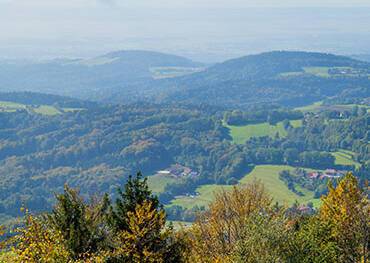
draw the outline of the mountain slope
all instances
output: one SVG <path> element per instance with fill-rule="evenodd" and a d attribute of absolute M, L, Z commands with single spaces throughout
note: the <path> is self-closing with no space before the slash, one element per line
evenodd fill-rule
<path fill-rule="evenodd" d="M 230 107 L 247 107 L 252 104 L 275 103 L 290 106 L 301 105 L 334 96 L 340 96 L 344 91 L 347 95 L 353 89 L 361 89 L 365 97 L 370 97 L 370 64 L 350 58 L 328 54 L 303 52 L 290 52 L 278 51 L 243 57 L 227 61 L 216 65 L 202 72 L 171 80 L 167 84 L 170 88 L 166 89 L 160 96 L 166 101 L 176 101 L 196 103 L 205 103 Z"/>
<path fill-rule="evenodd" d="M 153 81 L 153 74 L 152 70 L 158 68 L 200 68 L 202 65 L 182 57 L 155 52 L 145 51 L 120 51 L 111 53 L 91 59 L 81 60 L 56 60 L 35 63 L 29 62 L 6 62 L 0 63 L 0 91 L 29 91 L 71 96 L 83 98 L 99 97 L 105 90 L 110 88 L 123 90 L 131 84 L 140 82 L 143 83 Z"/>

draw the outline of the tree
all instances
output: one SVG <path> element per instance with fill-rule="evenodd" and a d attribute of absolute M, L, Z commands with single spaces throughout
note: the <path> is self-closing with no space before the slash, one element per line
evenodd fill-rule
<path fill-rule="evenodd" d="M 369 259 L 370 237 L 370 215 L 369 200 L 367 196 L 363 194 L 359 186 L 356 178 L 349 172 L 343 179 L 342 178 L 335 189 L 332 185 L 329 185 L 329 191 L 328 195 L 322 198 L 323 204 L 320 210 L 320 218 L 321 220 L 329 223 L 332 228 L 331 234 L 337 243 L 340 251 L 340 262 L 360 262 L 362 259 L 364 263 Z"/>
<path fill-rule="evenodd" d="M 104 228 L 103 217 L 104 212 L 106 209 L 104 203 L 94 203 L 89 206 L 85 204 L 83 199 L 79 196 L 77 191 L 65 186 L 64 193 L 56 196 L 57 200 L 57 203 L 53 210 L 47 217 L 50 227 L 62 235 L 65 246 L 67 250 L 71 255 L 73 259 L 78 259 L 83 257 L 87 253 L 94 253 L 98 251 L 101 246 L 104 246 L 104 242 L 106 242 L 107 234 Z"/>
<path fill-rule="evenodd" d="M 135 177 L 129 176 L 128 180 L 124 187 L 124 190 L 118 188 L 118 198 L 116 199 L 115 206 L 110 205 L 108 216 L 108 221 L 111 226 L 116 230 L 125 231 L 129 230 L 129 224 L 127 214 L 130 212 L 134 212 L 138 205 L 142 205 L 147 201 L 151 203 L 150 207 L 154 210 L 161 210 L 163 209 L 160 205 L 158 198 L 152 194 L 152 193 L 149 189 L 147 182 L 147 178 L 142 179 L 142 175 L 139 171 Z"/>
<path fill-rule="evenodd" d="M 13 262 L 26 262 L 35 263 L 39 262 L 52 263 L 60 263 L 69 262 L 71 255 L 64 245 L 62 233 L 54 229 L 50 229 L 47 224 L 46 221 L 39 217 L 35 217 L 27 213 L 25 218 L 25 227 L 18 229 L 19 234 L 14 238 L 15 246 L 13 250 L 17 256 L 12 259 Z"/>
<path fill-rule="evenodd" d="M 340 252 L 337 244 L 331 234 L 331 227 L 329 223 L 321 220 L 318 216 L 312 216 L 307 218 L 303 217 L 299 218 L 294 223 L 296 230 L 294 234 L 293 242 L 288 248 L 288 254 L 289 262 L 314 263 L 319 263 L 323 262 L 330 263 L 334 263 L 338 262 Z"/>
<path fill-rule="evenodd" d="M 165 212 L 159 202 L 157 197 L 152 194 L 148 187 L 146 178 L 142 179 L 142 175 L 139 171 L 134 179 L 130 176 L 123 190 L 118 190 L 119 196 L 116 201 L 114 206 L 110 204 L 110 209 L 107 218 L 109 223 L 116 238 L 112 254 L 108 259 L 108 262 L 155 262 L 174 263 L 183 261 L 183 252 L 186 251 L 182 238 L 176 236 L 171 228 L 166 228 L 166 217 Z"/>
<path fill-rule="evenodd" d="M 145 201 L 141 204 L 137 204 L 135 210 L 127 212 L 127 229 L 118 232 L 117 235 L 116 242 L 117 246 L 111 255 L 107 258 L 107 262 L 135 262 L 139 263 L 160 262 L 183 262 L 182 254 L 184 248 L 176 238 L 172 238 L 174 234 L 171 228 L 165 228 L 166 219 L 164 211 L 154 209 L 153 204 L 149 201 Z"/>
<path fill-rule="evenodd" d="M 191 257 L 193 261 L 208 262 L 227 262 L 232 260 L 232 255 L 236 248 L 237 243 L 242 240 L 245 227 L 246 221 L 252 214 L 268 212 L 271 208 L 271 199 L 265 191 L 263 185 L 257 181 L 245 186 L 236 186 L 229 192 L 224 191 L 215 195 L 215 200 L 209 205 L 209 210 L 200 217 L 194 224 L 191 235 L 193 236 L 191 244 Z"/>
<path fill-rule="evenodd" d="M 256 262 L 286 262 L 290 255 L 287 252 L 292 243 L 293 235 L 290 227 L 288 227 L 288 219 L 284 214 L 284 210 L 280 209 L 276 211 L 271 211 L 268 213 L 254 213 L 246 219 L 241 240 L 238 242 L 236 250 L 233 256 L 233 262 L 253 263 Z"/>

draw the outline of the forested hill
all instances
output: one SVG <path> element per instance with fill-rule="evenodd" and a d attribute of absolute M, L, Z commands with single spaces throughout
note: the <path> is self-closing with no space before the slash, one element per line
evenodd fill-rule
<path fill-rule="evenodd" d="M 164 91 L 161 95 L 161 99 L 167 101 L 181 101 L 195 103 L 205 103 L 237 108 L 246 107 L 252 104 L 275 103 L 290 106 L 302 105 L 330 97 L 349 98 L 358 99 L 358 94 L 363 97 L 370 97 L 370 64 L 350 58 L 328 54 L 303 52 L 290 52 L 278 51 L 243 57 L 227 61 L 211 67 L 205 71 L 166 81 L 171 88 Z"/>
<path fill-rule="evenodd" d="M 73 98 L 49 94 L 30 92 L 0 92 L 0 102 L 7 102 L 26 105 L 47 105 L 65 108 L 83 109 L 87 109 L 92 108 L 97 106 L 97 103 Z"/>
<path fill-rule="evenodd" d="M 33 63 L 29 62 L 0 62 L 0 91 L 30 91 L 54 94 L 112 103 L 124 104 L 141 101 L 161 103 L 176 103 L 216 105 L 225 108 L 248 108 L 257 104 L 277 104 L 285 106 L 302 106 L 317 101 L 329 98 L 339 100 L 343 100 L 347 103 L 357 103 L 366 98 L 370 97 L 370 63 L 365 62 L 346 57 L 320 53 L 277 51 L 248 56 L 230 60 L 209 67 L 182 57 L 149 51 L 119 51 L 88 59 L 66 60 L 57 60 Z"/>
<path fill-rule="evenodd" d="M 207 79 L 213 81 L 222 80 L 220 81 L 234 80 L 232 81 L 260 78 L 269 78 L 276 77 L 279 73 L 296 72 L 304 72 L 304 67 L 341 67 L 364 68 L 369 68 L 370 64 L 368 63 L 342 56 L 338 56 L 331 54 L 322 53 L 302 52 L 276 51 L 247 56 L 226 61 L 218 64 L 199 74 L 185 78 L 186 79 L 198 78 L 203 79 Z"/>
<path fill-rule="evenodd" d="M 135 91 L 128 90 L 128 86 L 138 83 L 146 83 L 158 78 L 172 77 L 191 73 L 202 69 L 203 65 L 182 57 L 173 55 L 155 52 L 138 51 L 119 51 L 88 59 L 59 59 L 47 61 L 0 61 L 0 91 L 28 91 L 39 92 L 84 98 L 90 98 L 99 99 L 101 94 L 105 94 L 107 89 L 115 90 L 119 90 L 128 94 L 135 94 Z"/>
<path fill-rule="evenodd" d="M 168 168 L 178 176 L 168 178 L 160 177 L 156 179 L 170 179 L 166 182 L 160 181 L 160 199 L 166 203 L 172 202 L 177 196 L 195 194 L 199 186 L 210 184 L 226 185 L 235 184 L 255 167 L 263 165 L 289 165 L 317 169 L 335 168 L 349 170 L 354 170 L 353 164 L 362 169 L 355 174 L 367 179 L 369 172 L 369 114 L 363 105 L 350 111 L 307 114 L 280 109 L 244 112 L 236 111 L 227 114 L 216 108 L 205 106 L 200 107 L 177 104 L 159 104 L 141 103 L 122 105 L 112 105 L 96 104 L 92 107 L 72 109 L 62 108 L 58 105 L 66 105 L 71 99 L 39 94 L 24 93 L 0 94 L 0 99 L 15 99 L 18 103 L 4 101 L 0 105 L 0 221 L 19 215 L 19 208 L 24 204 L 32 211 L 37 211 L 50 209 L 53 193 L 62 191 L 64 183 L 81 189 L 81 194 L 85 196 L 103 192 L 114 193 L 116 187 L 126 181 L 128 175 L 140 170 L 146 175 L 153 175 Z M 236 142 L 234 131 L 238 126 L 228 126 L 239 122 L 252 125 L 256 122 L 271 122 L 271 128 L 278 130 L 270 136 L 261 134 L 247 138 L 242 143 Z M 344 151 L 351 155 L 350 159 L 355 162 L 336 164 L 332 153 L 340 154 Z M 55 106 L 44 109 L 44 115 L 37 105 L 22 105 L 28 95 L 30 104 L 54 102 Z M 319 196 L 327 189 L 314 187 L 309 190 Z M 46 114 L 54 108 L 55 114 Z M 265 126 L 269 123 L 260 123 Z"/>
<path fill-rule="evenodd" d="M 0 112 L 0 214 L 17 215 L 21 204 L 25 203 L 32 210 L 48 209 L 53 192 L 59 192 L 65 183 L 80 188 L 83 193 L 95 193 L 103 191 L 113 192 L 116 187 L 127 179 L 128 175 L 141 170 L 147 175 L 174 164 L 180 163 L 202 173 L 202 179 L 212 181 L 215 177 L 227 176 L 232 173 L 225 171 L 231 167 L 236 154 L 234 146 L 224 140 L 229 138 L 227 131 L 213 116 L 214 111 L 170 105 L 138 105 L 110 106 L 99 105 L 92 109 L 51 116 L 33 114 L 27 111 Z"/>

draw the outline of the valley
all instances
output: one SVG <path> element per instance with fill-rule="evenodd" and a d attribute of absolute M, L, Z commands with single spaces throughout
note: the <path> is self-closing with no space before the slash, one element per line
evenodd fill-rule
<path fill-rule="evenodd" d="M 64 1 L 29 0 L 0 0 L 0 243 L 0 263 L 322 263 L 370 263 L 370 52 L 369 41 L 370 2 L 363 0 L 298 1 L 242 0 L 192 1 L 168 0 L 152 1 L 86 0 Z"/>
<path fill-rule="evenodd" d="M 364 182 L 369 175 L 368 166 L 369 155 L 368 122 L 370 106 L 368 102 L 370 83 L 361 76 L 352 76 L 354 69 L 363 69 L 369 67 L 367 63 L 331 55 L 301 52 L 274 52 L 232 60 L 206 68 L 201 64 L 175 57 L 141 52 L 117 52 L 93 60 L 69 62 L 66 66 L 96 68 L 112 67 L 119 62 L 122 56 L 136 60 L 141 56 L 146 56 L 145 68 L 149 65 L 150 85 L 158 84 L 157 90 L 147 93 L 146 99 L 153 99 L 152 103 L 146 101 L 145 106 L 132 97 L 128 104 L 116 104 L 123 94 L 120 90 L 108 104 L 105 100 L 112 90 L 108 88 L 100 103 L 41 93 L 19 92 L 0 92 L 0 186 L 2 198 L 0 204 L 0 215 L 4 222 L 19 217 L 19 204 L 23 203 L 33 211 L 48 211 L 52 205 L 52 192 L 60 192 L 65 183 L 80 188 L 81 194 L 86 198 L 92 193 L 107 192 L 114 197 L 116 188 L 127 180 L 128 176 L 140 170 L 147 176 L 150 189 L 158 195 L 172 221 L 192 221 L 198 210 L 205 209 L 214 198 L 214 194 L 221 191 L 229 191 L 238 185 L 245 185 L 257 180 L 263 183 L 274 201 L 290 206 L 296 203 L 305 204 L 312 203 L 315 208 L 320 206 L 320 196 L 326 193 L 327 178 L 314 180 L 307 177 L 308 173 L 330 170 L 352 171 Z M 352 74 L 347 79 L 332 73 L 340 67 L 342 74 Z M 300 69 L 302 74 L 285 74 Z M 323 66 L 331 63 L 335 68 Z M 167 66 L 175 62 L 180 65 Z"/>

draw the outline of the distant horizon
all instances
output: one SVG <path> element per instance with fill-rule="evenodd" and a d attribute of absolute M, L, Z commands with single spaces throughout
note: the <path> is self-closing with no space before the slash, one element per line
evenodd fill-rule
<path fill-rule="evenodd" d="M 370 54 L 370 37 L 368 27 L 370 23 L 370 4 L 363 1 L 351 1 L 351 7 L 345 6 L 346 1 L 330 1 L 320 5 L 318 1 L 302 1 L 310 6 L 294 6 L 294 1 L 284 1 L 277 6 L 272 6 L 273 1 L 252 1 L 230 0 L 228 4 L 217 1 L 210 5 L 208 0 L 192 1 L 159 1 L 157 5 L 140 0 L 122 5 L 118 1 L 108 0 L 93 1 L 77 0 L 73 2 L 53 2 L 41 0 L 0 0 L 0 58 L 17 59 L 87 58 L 117 50 L 129 50 L 133 49 L 150 50 L 180 55 L 195 60 L 212 63 L 244 55 L 259 53 L 271 50 L 301 50 L 333 53 L 342 55 L 361 54 Z"/>
<path fill-rule="evenodd" d="M 315 53 L 330 54 L 340 56 L 350 57 L 361 56 L 370 56 L 370 52 L 368 53 L 363 53 L 343 54 L 332 52 L 323 51 L 317 50 L 312 50 L 290 49 L 292 50 L 284 49 L 279 49 L 267 50 L 259 52 L 254 52 L 245 54 L 241 54 L 237 56 L 227 58 L 216 61 L 207 61 L 197 60 L 182 54 L 158 50 L 142 49 L 120 49 L 116 50 L 112 50 L 104 53 L 99 53 L 95 55 L 82 57 L 82 56 L 64 56 L 46 57 L 42 58 L 38 57 L 36 58 L 29 57 L 25 57 L 9 58 L 0 56 L 0 61 L 8 61 L 21 62 L 21 61 L 39 63 L 61 60 L 86 60 L 104 56 L 112 53 L 121 52 L 149 52 L 158 53 L 177 56 L 185 58 L 193 61 L 194 62 L 209 64 L 221 63 L 229 60 L 236 59 L 248 56 L 274 52 L 302 52 Z"/>

